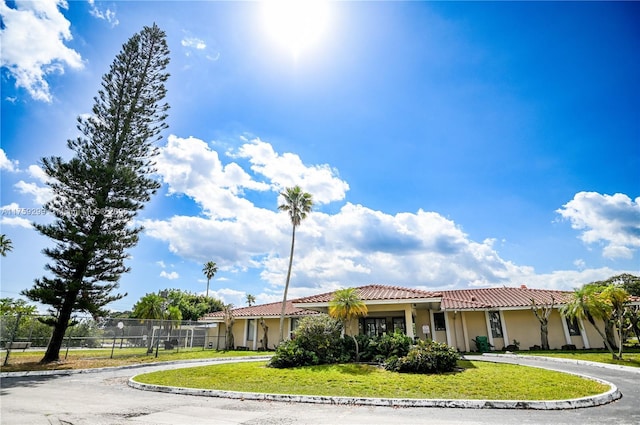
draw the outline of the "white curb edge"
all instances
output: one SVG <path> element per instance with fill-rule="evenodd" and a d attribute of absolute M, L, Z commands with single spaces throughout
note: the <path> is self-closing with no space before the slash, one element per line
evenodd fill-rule
<path fill-rule="evenodd" d="M 257 393 L 175 387 L 139 383 L 134 380 L 135 376 L 129 379 L 128 385 L 133 388 L 141 390 L 186 395 L 225 398 L 244 400 L 250 400 L 324 404 L 372 406 L 401 407 L 431 407 L 454 408 L 490 409 L 521 409 L 544 410 L 558 410 L 573 409 L 598 406 L 610 403 L 621 398 L 622 394 L 614 384 L 600 379 L 585 375 L 567 372 L 561 373 L 568 373 L 599 382 L 610 387 L 607 392 L 593 396 L 574 399 L 558 400 L 485 400 L 443 399 L 410 399 L 350 397 L 291 395 L 280 394 Z M 492 361 L 487 359 L 476 359 L 482 361 Z"/>

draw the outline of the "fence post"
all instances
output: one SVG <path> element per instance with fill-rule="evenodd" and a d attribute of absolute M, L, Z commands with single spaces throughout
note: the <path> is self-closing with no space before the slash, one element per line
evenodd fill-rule
<path fill-rule="evenodd" d="M 9 344 L 7 347 L 7 353 L 4 362 L 4 366 L 7 366 L 13 342 L 17 333 L 22 313 L 17 313 L 16 323 L 10 339 Z"/>

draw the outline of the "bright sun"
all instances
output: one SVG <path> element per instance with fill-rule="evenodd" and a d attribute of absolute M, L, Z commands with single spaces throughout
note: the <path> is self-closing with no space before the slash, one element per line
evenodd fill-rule
<path fill-rule="evenodd" d="M 328 5 L 326 1 L 304 0 L 266 0 L 264 4 L 264 16 L 267 32 L 280 46 L 290 51 L 296 59 L 304 50 L 317 43 L 326 29 L 328 13 Z"/>

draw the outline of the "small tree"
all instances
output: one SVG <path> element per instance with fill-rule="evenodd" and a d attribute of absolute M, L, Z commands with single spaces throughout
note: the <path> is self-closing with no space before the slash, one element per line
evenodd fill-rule
<path fill-rule="evenodd" d="M 255 304 L 256 300 L 255 296 L 251 295 L 252 294 L 247 294 L 246 297 L 246 301 L 248 305 L 249 306 L 253 306 L 251 305 Z"/>
<path fill-rule="evenodd" d="M 353 319 L 366 316 L 368 312 L 367 306 L 362 300 L 356 288 L 347 288 L 335 291 L 332 299 L 329 304 L 329 315 L 334 318 L 341 321 L 343 326 L 343 335 L 351 323 Z M 359 348 L 356 336 L 355 335 L 351 335 L 355 344 L 356 352 L 356 362 L 359 362 Z"/>
<path fill-rule="evenodd" d="M 612 317 L 616 327 L 619 344 L 618 345 L 618 358 L 622 360 L 623 346 L 624 320 L 625 309 L 630 295 L 619 285 L 612 284 L 608 286 L 601 292 L 600 296 L 610 304 Z"/>
<path fill-rule="evenodd" d="M 225 350 L 232 350 L 235 346 L 234 341 L 233 330 L 233 326 L 235 322 L 235 319 L 233 315 L 233 304 L 229 304 L 224 306 L 223 311 L 224 315 L 224 319 L 226 330 L 225 346 Z"/>
<path fill-rule="evenodd" d="M 532 310 L 536 317 L 540 323 L 541 339 L 541 346 L 543 350 L 549 350 L 548 333 L 548 325 L 549 317 L 554 307 L 554 297 L 552 296 L 549 304 L 536 305 L 535 299 L 531 298 Z"/>
<path fill-rule="evenodd" d="M 205 275 L 207 279 L 206 297 L 208 298 L 210 280 L 213 278 L 217 271 L 217 267 L 216 263 L 212 261 L 208 261 L 204 266 L 202 271 Z"/>
<path fill-rule="evenodd" d="M 268 351 L 268 331 L 269 327 L 267 326 L 266 322 L 262 316 L 259 320 L 259 323 L 263 331 L 262 345 L 262 349 L 266 351 L 267 349 Z"/>
<path fill-rule="evenodd" d="M 163 310 L 163 302 L 165 301 L 159 294 L 153 293 L 148 293 L 137 302 L 133 307 L 132 317 L 140 319 L 144 323 L 146 324 L 147 336 L 147 353 L 152 353 L 153 351 L 151 333 L 153 321 L 162 318 Z"/>

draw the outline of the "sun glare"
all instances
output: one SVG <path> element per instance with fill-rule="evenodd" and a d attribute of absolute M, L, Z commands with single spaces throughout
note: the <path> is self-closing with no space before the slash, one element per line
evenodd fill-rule
<path fill-rule="evenodd" d="M 327 1 L 303 0 L 265 0 L 264 5 L 264 19 L 267 32 L 281 47 L 288 50 L 297 58 L 303 51 L 308 49 L 318 42 L 326 30 L 328 14 L 328 5 Z"/>

